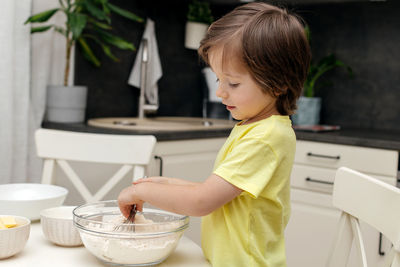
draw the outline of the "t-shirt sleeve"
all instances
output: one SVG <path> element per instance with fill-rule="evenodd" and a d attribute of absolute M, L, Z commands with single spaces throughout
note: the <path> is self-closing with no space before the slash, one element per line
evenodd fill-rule
<path fill-rule="evenodd" d="M 248 140 L 243 140 L 232 149 L 225 158 L 217 167 L 214 171 L 214 173 L 239 188 L 249 193 L 252 197 L 257 198 L 261 192 L 272 178 L 277 166 L 277 157 L 270 145 L 256 139 L 246 139 Z"/>

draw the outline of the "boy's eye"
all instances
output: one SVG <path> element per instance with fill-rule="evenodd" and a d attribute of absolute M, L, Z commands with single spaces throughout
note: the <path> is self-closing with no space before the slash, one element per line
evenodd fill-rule
<path fill-rule="evenodd" d="M 229 83 L 229 85 L 230 87 L 235 88 L 239 86 L 241 84 L 239 83 Z"/>
<path fill-rule="evenodd" d="M 216 82 L 219 83 L 219 79 L 217 77 Z"/>

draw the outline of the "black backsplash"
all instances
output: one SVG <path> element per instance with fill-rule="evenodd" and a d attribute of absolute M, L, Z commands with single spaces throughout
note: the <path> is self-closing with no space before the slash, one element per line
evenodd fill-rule
<path fill-rule="evenodd" d="M 312 46 L 313 56 L 316 61 L 332 52 L 341 60 L 353 68 L 354 78 L 350 79 L 344 69 L 335 69 L 321 78 L 320 83 L 331 81 L 331 85 L 321 88 L 317 93 L 322 99 L 321 123 L 340 125 L 347 128 L 354 128 L 400 130 L 400 51 L 400 2 L 392 0 L 384 2 L 371 2 L 299 5 L 290 8 L 300 14 L 310 26 L 312 34 Z M 202 101 L 204 94 L 200 64 L 196 51 L 184 48 L 184 32 L 188 0 L 154 1 L 147 0 L 133 1 L 119 0 L 112 3 L 128 9 L 143 17 L 149 17 L 155 21 L 157 38 L 164 77 L 159 80 L 159 94 L 160 106 L 157 116 L 202 116 Z M 100 68 L 92 67 L 81 55 L 78 48 L 76 55 L 75 84 L 85 85 L 89 87 L 87 118 L 118 116 L 137 116 L 137 107 L 138 89 L 128 85 L 127 81 L 137 52 L 116 50 L 112 51 L 122 60 L 116 63 L 99 53 L 102 63 Z M 138 47 L 145 25 L 115 16 L 112 21 L 116 33 L 131 41 Z M 232 9 L 235 5 L 222 5 L 212 4 L 212 10 L 216 19 Z"/>

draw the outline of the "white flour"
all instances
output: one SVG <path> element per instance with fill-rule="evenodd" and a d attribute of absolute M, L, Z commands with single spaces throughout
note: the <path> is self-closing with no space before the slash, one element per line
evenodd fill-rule
<path fill-rule="evenodd" d="M 160 262 L 166 258 L 175 248 L 183 232 L 181 231 L 176 233 L 160 234 L 156 236 L 144 237 L 137 236 L 128 238 L 120 237 L 112 237 L 105 235 L 97 235 L 89 234 L 85 232 L 81 232 L 81 237 L 86 248 L 99 258 L 105 261 L 120 264 L 138 264 L 155 263 Z M 135 223 L 140 225 L 135 226 L 135 233 L 167 232 L 176 229 L 182 225 L 182 222 L 169 222 L 165 224 L 157 225 L 152 225 L 153 221 L 145 219 L 142 214 L 137 214 L 135 218 Z M 109 223 L 101 225 L 93 223 L 89 223 L 85 228 L 98 232 L 103 232 L 108 233 L 113 232 L 116 226 L 122 223 L 125 218 L 121 216 L 109 221 L 102 221 Z"/>

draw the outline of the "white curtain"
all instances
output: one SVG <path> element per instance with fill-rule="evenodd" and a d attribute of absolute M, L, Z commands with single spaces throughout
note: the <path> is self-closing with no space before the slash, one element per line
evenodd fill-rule
<path fill-rule="evenodd" d="M 0 122 L 0 183 L 17 182 L 21 182 L 27 180 L 28 151 L 29 135 L 28 130 L 29 120 L 28 116 L 29 112 L 30 76 L 30 40 L 29 27 L 25 26 L 24 22 L 31 12 L 31 0 L 2 0 L 0 11 Z"/>
<path fill-rule="evenodd" d="M 58 1 L 50 0 L 2 0 L 0 12 L 0 147 L 0 184 L 22 182 L 40 182 L 42 164 L 41 160 L 37 158 L 34 140 L 34 131 L 41 126 L 45 112 L 46 88 L 47 84 L 62 84 L 65 49 L 64 38 L 52 31 L 30 35 L 30 25 L 23 24 L 30 15 L 58 6 Z M 61 13 L 56 16 L 49 22 L 62 25 L 65 19 Z M 69 78 L 70 83 L 73 79 L 72 74 Z"/>

